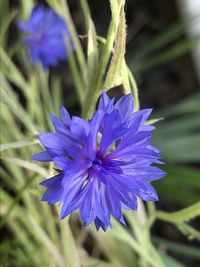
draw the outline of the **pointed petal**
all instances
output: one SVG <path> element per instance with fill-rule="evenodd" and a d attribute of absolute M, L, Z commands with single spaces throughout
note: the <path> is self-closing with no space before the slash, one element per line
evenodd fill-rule
<path fill-rule="evenodd" d="M 39 137 L 39 139 L 43 146 L 44 146 L 48 153 L 56 155 L 67 156 L 67 149 L 66 151 L 67 146 L 71 146 L 76 145 L 75 141 L 71 138 L 61 133 L 53 133 L 49 132 L 49 133 L 40 134 Z"/>
<path fill-rule="evenodd" d="M 132 94 L 127 94 L 129 95 L 125 95 L 119 99 L 115 105 L 115 108 L 119 110 L 121 118 L 123 119 L 121 120 L 127 120 L 128 116 L 130 116 L 130 115 L 133 111 L 134 107 L 133 98 Z"/>
<path fill-rule="evenodd" d="M 104 111 L 105 110 L 107 106 L 110 101 L 110 99 L 106 93 L 107 92 L 103 92 L 100 98 L 98 106 L 98 110 L 103 110 Z"/>
<path fill-rule="evenodd" d="M 104 118 L 104 126 L 102 134 L 102 137 L 100 145 L 99 155 L 103 155 L 115 141 L 129 131 L 129 129 L 125 127 L 125 125 L 121 123 L 121 119 L 117 110 L 115 110 L 109 114 L 106 114 Z"/>
<path fill-rule="evenodd" d="M 69 126 L 71 121 L 70 115 L 69 114 L 67 110 L 63 105 L 60 109 L 60 115 L 63 122 L 66 126 Z"/>
<path fill-rule="evenodd" d="M 47 201 L 49 205 L 50 204 L 53 204 L 62 200 L 64 188 L 63 188 L 61 183 L 62 181 L 62 175 L 57 175 L 49 179 L 45 180 L 42 183 L 41 181 L 41 185 L 46 186 L 47 188 L 46 192 L 43 195 L 41 201 Z"/>
<path fill-rule="evenodd" d="M 47 151 L 42 151 L 38 153 L 33 155 L 32 158 L 34 160 L 40 161 L 43 162 L 48 162 L 52 161 L 52 156 L 50 154 L 49 155 Z"/>
<path fill-rule="evenodd" d="M 54 127 L 57 132 L 60 132 L 65 134 L 67 129 L 65 125 L 55 116 L 52 114 L 50 114 L 50 116 L 52 123 Z"/>

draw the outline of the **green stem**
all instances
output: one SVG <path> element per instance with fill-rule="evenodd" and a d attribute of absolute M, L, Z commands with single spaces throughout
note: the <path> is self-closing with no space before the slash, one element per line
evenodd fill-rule
<path fill-rule="evenodd" d="M 88 118 L 86 119 L 90 118 L 94 110 L 96 103 L 97 100 L 103 89 L 103 79 L 110 56 L 111 52 L 112 52 L 113 46 L 117 32 L 117 28 L 119 21 L 120 10 L 122 5 L 123 0 L 122 2 L 121 0 L 119 5 L 118 3 L 118 11 L 115 16 L 115 18 L 113 15 L 109 28 L 105 46 L 104 46 L 100 60 L 99 69 L 96 82 L 95 82 L 93 87 L 89 88 L 89 90 L 87 91 L 83 107 L 83 117 Z"/>
<path fill-rule="evenodd" d="M 88 15 L 91 19 L 91 14 L 89 6 L 87 0 L 78 0 L 80 1 L 80 5 L 82 9 L 85 19 L 86 28 L 86 32 L 88 32 Z"/>
<path fill-rule="evenodd" d="M 147 224 L 148 228 L 152 228 L 151 227 L 153 224 L 156 218 L 156 213 L 155 204 L 152 202 L 147 202 L 148 216 L 148 220 Z"/>
<path fill-rule="evenodd" d="M 142 200 L 139 200 L 139 205 L 136 214 L 130 214 L 130 212 L 126 212 L 126 217 L 129 223 L 137 241 L 143 248 L 146 252 L 147 254 L 152 255 L 153 261 L 154 259 L 154 266 L 166 267 L 165 266 L 163 262 L 155 248 L 152 243 L 150 237 L 150 228 L 146 227 L 148 220 L 147 216 L 146 215 L 146 211 Z M 143 266 L 148 266 L 148 259 L 144 257 L 141 257 L 141 262 Z"/>
<path fill-rule="evenodd" d="M 136 241 L 127 230 L 121 230 L 123 229 L 119 222 L 114 221 L 116 222 L 112 224 L 115 228 L 115 230 L 114 232 L 114 227 L 109 233 L 120 240 L 122 240 L 128 243 L 139 256 L 144 260 L 149 263 L 154 267 L 165 267 L 161 260 L 154 256 L 152 256 L 152 251 L 150 251 L 146 249 L 147 239 L 144 232 L 142 232 L 142 229 L 138 226 L 137 230 L 139 230 L 139 231 L 136 236 L 140 236 L 141 243 Z"/>
<path fill-rule="evenodd" d="M 85 79 L 86 77 L 87 65 L 85 59 L 83 50 L 75 28 L 73 23 L 69 9 L 68 4 L 66 0 L 60 0 L 61 6 L 63 10 L 61 10 L 64 17 L 66 21 L 71 34 L 72 40 L 74 44 L 77 57 L 81 71 L 84 82 L 86 83 Z"/>
<path fill-rule="evenodd" d="M 48 111 L 54 112 L 54 107 L 52 99 L 50 92 L 50 89 L 48 83 L 48 79 L 49 73 L 44 72 L 41 68 L 41 66 L 39 66 L 39 70 L 38 68 L 37 73 L 40 79 L 41 84 L 41 88 L 40 88 L 43 98 L 44 104 L 45 102 L 46 107 L 48 107 Z"/>
<path fill-rule="evenodd" d="M 181 223 L 185 221 L 188 221 L 200 215 L 200 201 L 196 203 L 189 207 L 176 212 L 169 212 L 157 211 L 156 216 L 157 219 L 173 223 L 178 224 L 176 223 Z"/>
<path fill-rule="evenodd" d="M 68 57 L 70 68 L 72 73 L 75 86 L 75 87 L 80 104 L 83 100 L 83 93 L 84 91 L 83 82 L 80 76 L 80 72 L 79 72 L 75 58 L 70 46 L 69 42 L 66 37 L 66 39 L 65 39 L 67 51 Z"/>
<path fill-rule="evenodd" d="M 134 77 L 131 71 L 129 70 L 131 69 L 128 69 L 128 73 L 131 85 L 131 90 L 133 94 L 134 100 L 134 111 L 138 111 L 140 107 L 139 101 L 139 97 L 137 85 Z"/>

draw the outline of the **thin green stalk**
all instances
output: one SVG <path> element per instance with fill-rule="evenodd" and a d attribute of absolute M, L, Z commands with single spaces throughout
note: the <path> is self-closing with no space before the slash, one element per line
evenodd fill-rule
<path fill-rule="evenodd" d="M 159 262 L 155 261 L 155 258 L 145 249 L 144 248 L 145 242 L 142 244 L 138 243 L 128 232 L 129 231 L 124 230 L 121 225 L 117 222 L 116 221 L 113 228 L 110 232 L 111 235 L 114 236 L 119 239 L 128 243 L 133 249 L 136 253 L 142 257 L 154 267 L 165 267 L 163 264 L 162 266 L 159 260 Z M 114 229 L 115 226 L 115 231 Z"/>
<path fill-rule="evenodd" d="M 156 217 L 157 219 L 173 223 L 180 223 L 186 221 L 188 221 L 200 215 L 200 202 L 198 202 L 189 207 L 176 212 L 171 212 L 157 211 L 156 213 Z"/>
<path fill-rule="evenodd" d="M 86 79 L 86 75 L 87 65 L 85 59 L 84 53 L 77 33 L 73 23 L 69 9 L 68 4 L 66 0 L 60 0 L 60 3 L 63 10 L 62 10 L 63 12 L 62 13 L 66 21 L 70 31 L 73 43 L 74 43 L 75 49 L 77 55 L 78 63 L 79 61 L 79 66 L 81 70 L 83 79 L 83 81 L 85 77 Z"/>
<path fill-rule="evenodd" d="M 131 90 L 133 94 L 134 100 L 134 111 L 138 111 L 140 107 L 139 101 L 139 97 L 137 85 L 133 75 L 129 68 L 128 69 L 128 73 L 131 85 Z"/>
<path fill-rule="evenodd" d="M 35 232 L 35 236 L 46 246 L 50 253 L 53 257 L 53 258 L 59 267 L 66 267 L 64 259 L 60 252 L 52 241 L 47 235 L 43 229 L 41 227 L 36 221 L 34 217 L 30 214 L 27 215 L 29 215 L 29 219 Z"/>
<path fill-rule="evenodd" d="M 1 101 L 6 104 L 9 108 L 23 123 L 27 128 L 30 131 L 35 135 L 39 132 L 38 131 L 36 127 L 33 123 L 30 117 L 30 116 L 19 103 L 17 99 L 14 97 L 12 92 L 10 92 L 8 93 L 4 88 L 0 87 L 1 91 L 0 92 Z"/>
<path fill-rule="evenodd" d="M 80 73 L 78 69 L 76 61 L 70 46 L 69 42 L 67 38 L 65 38 L 66 47 L 68 56 L 69 63 L 72 74 L 74 79 L 73 79 L 75 84 L 75 88 L 77 93 L 77 95 L 81 104 L 83 104 L 82 103 L 84 96 L 84 91 L 83 80 L 81 78 Z"/>
<path fill-rule="evenodd" d="M 44 223 L 49 235 L 58 248 L 62 248 L 60 240 L 59 232 L 57 229 L 57 216 L 55 216 L 55 214 L 58 215 L 57 212 L 57 210 L 50 206 L 40 202 L 37 204 L 40 204 L 40 208 L 38 209 L 42 209 L 44 214 Z M 52 163 L 50 163 L 49 166 L 49 177 L 50 177 L 54 176 L 55 170 L 54 172 L 54 167 Z"/>
<path fill-rule="evenodd" d="M 49 74 L 48 72 L 44 72 L 41 68 L 41 66 L 37 66 L 39 67 L 37 70 L 37 76 L 39 76 L 41 85 L 41 88 L 38 89 L 40 90 L 43 97 L 43 100 L 46 107 L 48 107 L 48 110 L 52 112 L 54 112 L 54 107 L 51 94 L 50 93 L 50 89 L 48 83 L 48 78 Z"/>
<path fill-rule="evenodd" d="M 148 228 L 152 228 L 151 227 L 155 221 L 156 217 L 156 213 L 155 204 L 152 202 L 147 202 L 148 215 L 148 219 L 147 226 Z"/>
<path fill-rule="evenodd" d="M 88 15 L 91 19 L 91 14 L 89 6 L 87 0 L 78 0 L 80 1 L 80 5 L 82 9 L 85 19 L 84 20 L 86 24 L 86 32 L 88 32 Z"/>
<path fill-rule="evenodd" d="M 64 255 L 66 260 L 67 260 L 68 265 L 66 266 L 71 267 L 80 267 L 81 265 L 80 259 L 77 250 L 77 246 L 76 246 L 74 238 L 69 224 L 69 220 L 68 219 L 60 222 L 61 235 L 61 239 L 63 250 Z"/>
<path fill-rule="evenodd" d="M 56 244 L 57 248 L 61 249 L 61 244 L 59 234 L 57 227 L 57 223 L 56 222 L 57 218 L 55 215 L 53 207 L 45 204 L 47 203 L 41 203 L 40 201 L 39 209 L 42 210 L 43 218 L 43 224 L 45 228 L 48 233 L 48 235 L 55 244 Z"/>
<path fill-rule="evenodd" d="M 43 90 L 42 86 L 38 85 L 38 78 L 36 77 L 37 75 L 32 76 L 31 74 L 30 79 L 30 84 L 32 85 L 30 89 L 29 87 L 28 89 L 30 92 L 30 96 L 28 100 L 27 101 L 27 107 L 28 113 L 32 115 L 33 120 L 37 122 L 38 127 L 39 125 L 40 132 L 45 130 L 46 119 L 45 116 L 41 116 L 41 113 L 43 109 L 43 105 L 44 106 L 41 98 L 41 94 L 43 94 Z"/>
<path fill-rule="evenodd" d="M 141 202 L 140 200 L 138 209 L 135 215 L 129 213 L 131 212 L 126 212 L 126 217 L 135 235 L 135 237 L 138 242 L 143 248 L 147 253 L 151 254 L 154 259 L 156 265 L 157 264 L 161 266 L 159 267 L 165 267 L 165 266 L 163 262 L 152 243 L 150 239 L 150 229 L 146 226 L 147 222 L 146 211 L 144 207 L 144 205 L 142 201 Z M 146 258 L 141 258 L 141 262 L 142 262 L 144 266 L 146 266 L 148 262 Z"/>

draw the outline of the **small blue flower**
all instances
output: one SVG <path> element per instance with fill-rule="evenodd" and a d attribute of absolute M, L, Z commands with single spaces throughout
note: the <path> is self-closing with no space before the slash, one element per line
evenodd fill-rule
<path fill-rule="evenodd" d="M 53 66 L 57 65 L 59 60 L 65 60 L 67 56 L 66 47 L 64 39 L 64 36 L 67 37 L 71 45 L 72 50 L 73 46 L 71 39 L 69 30 L 64 20 L 60 17 L 50 8 L 46 8 L 42 5 L 37 5 L 33 10 L 28 21 L 21 21 L 17 24 L 19 28 L 26 33 L 26 37 L 24 39 L 24 43 L 28 46 L 31 58 L 33 63 L 37 63 L 41 62 L 45 70 L 49 68 L 49 66 Z"/>
<path fill-rule="evenodd" d="M 124 96 L 114 104 L 114 99 L 110 99 L 104 92 L 100 99 L 97 111 L 89 122 L 73 115 L 72 118 L 63 106 L 60 111 L 61 121 L 53 115 L 50 116 L 56 132 L 50 132 L 39 135 L 39 139 L 45 150 L 33 156 L 33 159 L 45 162 L 53 161 L 57 168 L 57 175 L 40 183 L 47 188 L 41 200 L 46 201 L 50 204 L 58 202 L 62 204 L 61 215 L 61 220 L 79 208 L 84 225 L 87 225 L 94 221 L 97 229 L 101 228 L 105 231 L 109 226 L 112 227 L 110 220 L 112 215 L 123 224 L 125 223 L 121 209 L 126 209 L 137 210 L 137 197 L 147 201 L 158 201 L 157 193 L 151 184 L 152 181 L 162 178 L 166 173 L 153 165 L 153 163 L 162 164 L 159 160 L 160 155 L 158 149 L 150 145 L 151 139 L 151 131 L 155 128 L 152 126 L 146 126 L 144 123 L 150 114 L 152 109 L 144 109 L 133 113 L 133 98 L 131 94 Z"/>

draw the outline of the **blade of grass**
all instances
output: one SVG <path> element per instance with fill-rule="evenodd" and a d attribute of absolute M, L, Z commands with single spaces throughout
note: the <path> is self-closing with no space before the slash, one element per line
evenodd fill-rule
<path fill-rule="evenodd" d="M 41 167 L 38 165 L 28 161 L 17 158 L 9 157 L 0 157 L 2 159 L 6 161 L 11 162 L 11 163 L 26 169 L 30 170 L 39 174 L 43 176 L 44 177 L 48 178 L 49 177 L 49 173 L 42 167 Z"/>
<path fill-rule="evenodd" d="M 196 18 L 197 20 L 199 16 L 195 16 L 193 17 L 184 19 L 183 21 L 179 21 L 169 27 L 166 31 L 162 33 L 157 37 L 156 37 L 141 48 L 137 49 L 135 53 L 131 55 L 129 55 L 129 58 L 134 59 L 140 58 L 153 52 L 165 46 L 176 39 L 185 32 L 187 25 L 191 22 L 195 22 Z"/>
<path fill-rule="evenodd" d="M 35 141 L 20 141 L 9 143 L 0 144 L 0 151 L 2 151 L 11 149 L 15 149 L 25 147 L 34 145 L 39 143 L 38 140 L 33 140 Z"/>
<path fill-rule="evenodd" d="M 190 245 L 184 245 L 186 244 L 179 243 L 158 237 L 153 236 L 153 242 L 160 246 L 164 246 L 168 249 L 167 250 L 172 252 L 176 254 L 177 255 L 182 255 L 183 257 L 195 259 L 200 260 L 200 258 L 199 249 Z"/>
<path fill-rule="evenodd" d="M 142 66 L 133 70 L 136 72 L 141 72 L 139 73 L 145 72 L 151 69 L 167 63 L 185 54 L 191 50 L 196 44 L 200 42 L 200 35 L 195 35 L 197 36 L 192 37 L 181 42 L 165 50 L 164 52 L 158 53 L 151 58 L 143 62 Z M 132 66 L 133 68 L 135 67 L 133 66 Z"/>
<path fill-rule="evenodd" d="M 14 97 L 13 98 L 13 93 L 9 92 L 9 93 L 4 89 L 1 86 L 0 89 L 0 93 L 1 101 L 9 107 L 12 111 L 22 122 L 27 128 L 30 131 L 35 135 L 38 134 L 38 131 L 36 127 L 33 123 L 29 115 L 20 104 L 18 100 Z"/>
<path fill-rule="evenodd" d="M 29 214 L 29 218 L 35 232 L 36 232 L 37 236 L 42 243 L 47 247 L 50 253 L 53 257 L 55 261 L 58 265 L 60 267 L 66 267 L 65 261 L 64 261 L 63 257 L 57 248 L 51 240 L 44 231 L 38 224 L 32 216 L 33 215 Z"/>

